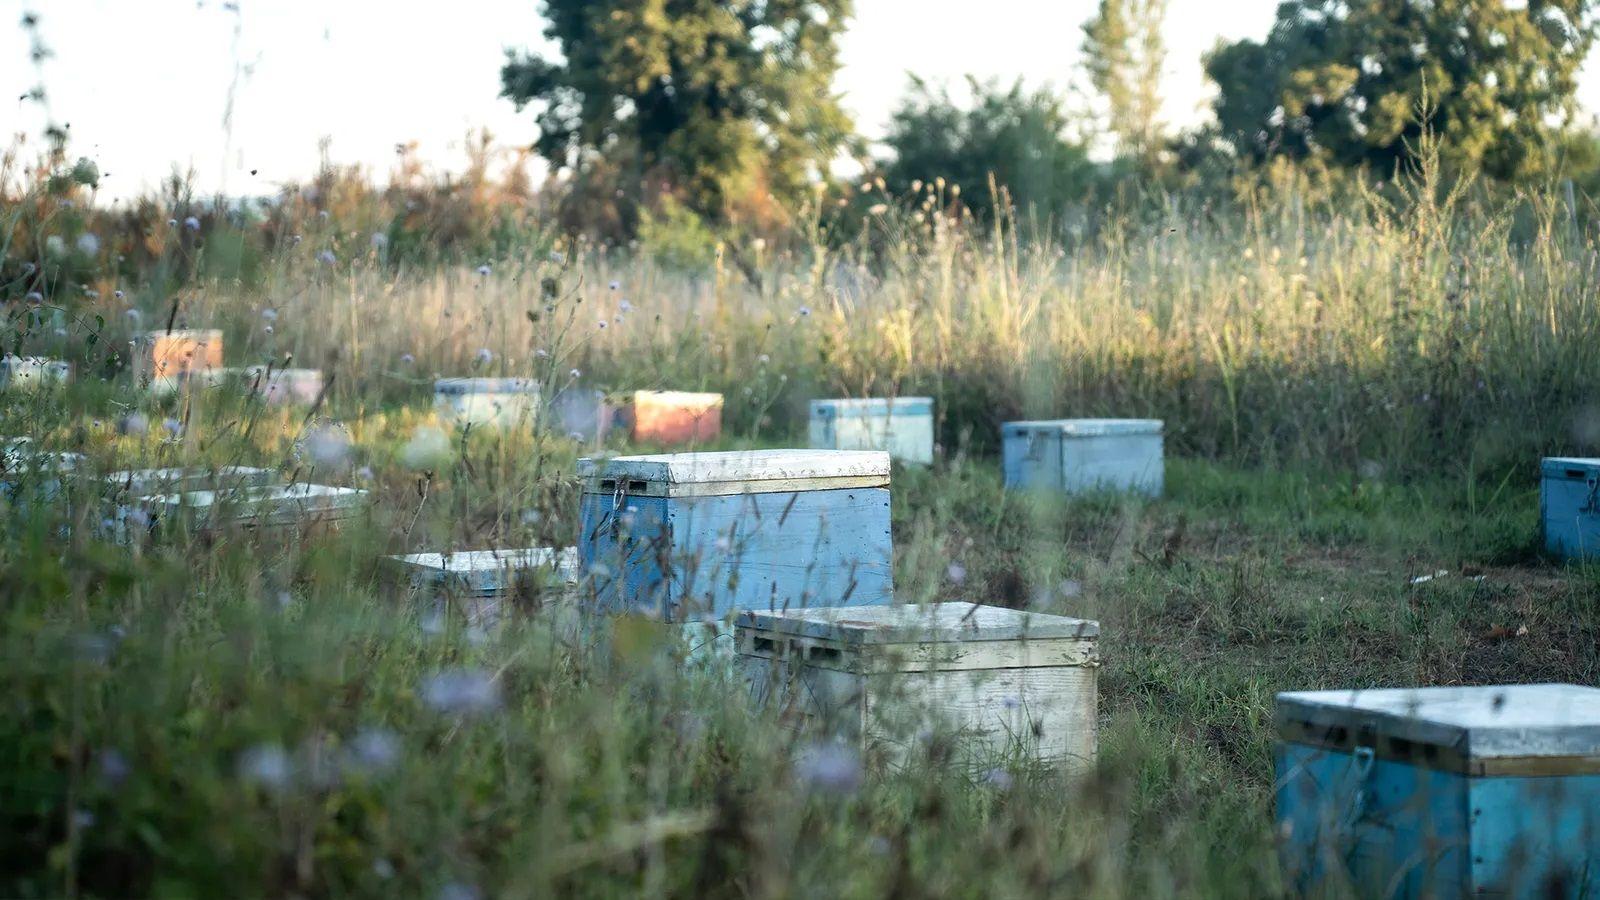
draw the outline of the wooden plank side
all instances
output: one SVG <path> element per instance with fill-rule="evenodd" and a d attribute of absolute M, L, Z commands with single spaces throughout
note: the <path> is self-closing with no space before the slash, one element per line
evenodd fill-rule
<path fill-rule="evenodd" d="M 801 638 L 785 640 L 747 629 L 740 632 L 739 653 L 773 659 L 802 658 L 811 666 L 850 672 L 915 672 L 1100 665 L 1095 639 L 1061 639 L 929 642 L 862 646 L 822 639 Z"/>

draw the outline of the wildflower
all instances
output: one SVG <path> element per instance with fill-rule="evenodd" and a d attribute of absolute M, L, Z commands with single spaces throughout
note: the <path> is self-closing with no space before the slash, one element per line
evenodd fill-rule
<path fill-rule="evenodd" d="M 148 419 L 144 414 L 134 412 L 124 416 L 117 422 L 117 429 L 121 434 L 138 436 L 146 433 L 148 429 Z"/>
<path fill-rule="evenodd" d="M 619 300 L 618 306 L 619 310 L 625 313 L 632 311 L 632 304 L 626 299 Z"/>
<path fill-rule="evenodd" d="M 142 321 L 142 312 L 135 308 L 130 308 L 123 313 L 128 320 L 131 328 L 139 328 Z"/>
<path fill-rule="evenodd" d="M 542 513 L 536 509 L 523 510 L 520 517 L 523 524 L 528 525 L 533 525 L 538 523 L 542 518 Z"/>
<path fill-rule="evenodd" d="M 501 700 L 498 683 L 484 671 L 475 669 L 458 669 L 439 673 L 426 678 L 421 687 L 421 694 L 425 703 L 437 712 L 454 715 L 469 716 L 492 712 L 500 706 Z"/>
<path fill-rule="evenodd" d="M 391 863 L 385 859 L 379 859 L 374 861 L 372 868 L 375 875 L 382 879 L 387 880 L 394 877 L 395 873 L 395 869 Z"/>
<path fill-rule="evenodd" d="M 548 358 L 549 354 L 548 351 L 542 348 L 537 348 L 534 354 L 536 358 Z"/>
<path fill-rule="evenodd" d="M 90 810 L 80 809 L 74 812 L 73 817 L 73 823 L 76 828 L 81 829 L 92 827 L 96 820 L 95 816 Z"/>
<path fill-rule="evenodd" d="M 477 267 L 476 271 L 479 276 L 487 276 L 492 272 L 490 264 L 485 263 Z"/>
<path fill-rule="evenodd" d="M 187 216 L 184 221 L 184 227 L 191 232 L 197 232 L 200 228 L 200 222 L 198 218 L 194 216 Z"/>
<path fill-rule="evenodd" d="M 131 774 L 132 768 L 124 755 L 115 748 L 108 748 L 99 752 L 96 759 L 98 780 L 105 786 L 112 789 L 120 787 Z"/>
<path fill-rule="evenodd" d="M 869 207 L 868 212 L 871 215 L 876 216 L 880 216 L 886 213 L 889 208 L 887 204 L 879 203 Z"/>
<path fill-rule="evenodd" d="M 39 304 L 43 303 L 44 299 L 43 294 L 37 291 L 26 293 L 25 299 L 30 303 Z"/>
<path fill-rule="evenodd" d="M 53 335 L 58 338 L 65 338 L 68 334 L 68 330 L 63 327 L 58 327 L 53 330 Z"/>
<path fill-rule="evenodd" d="M 351 448 L 351 443 L 348 435 L 342 427 L 334 424 L 328 424 L 315 429 L 305 438 L 304 447 L 307 456 L 317 465 L 333 468 L 343 465 L 347 459 Z"/>
<path fill-rule="evenodd" d="M 65 241 L 58 235 L 51 235 L 46 238 L 45 247 L 47 255 L 54 256 L 60 256 L 65 254 L 66 250 Z"/>
<path fill-rule="evenodd" d="M 565 259 L 564 254 L 556 251 L 549 252 L 549 261 L 558 265 L 564 263 Z"/>
<path fill-rule="evenodd" d="M 37 267 L 32 261 L 23 264 L 23 273 L 26 275 L 30 275 L 35 271 Z"/>
<path fill-rule="evenodd" d="M 272 322 L 277 320 L 278 314 L 276 310 L 272 308 L 266 308 L 261 311 L 261 316 L 265 321 Z"/>
<path fill-rule="evenodd" d="M 123 291 L 119 289 L 114 291 L 114 298 L 118 300 L 122 300 L 125 296 Z"/>
<path fill-rule="evenodd" d="M 608 327 L 608 322 L 604 319 L 600 319 L 597 323 L 598 329 L 603 330 Z"/>
<path fill-rule="evenodd" d="M 336 255 L 330 250 L 324 249 L 318 253 L 317 257 L 318 261 L 326 265 L 333 265 L 336 261 Z"/>
<path fill-rule="evenodd" d="M 494 356 L 492 352 L 489 348 L 484 347 L 479 349 L 475 355 L 476 363 L 480 366 L 488 366 L 493 360 Z"/>
<path fill-rule="evenodd" d="M 320 220 L 326 221 L 330 218 L 330 214 L 328 210 L 318 210 L 318 216 Z"/>
<path fill-rule="evenodd" d="M 253 746 L 240 755 L 236 767 L 238 775 L 244 781 L 276 791 L 288 787 L 294 776 L 294 765 L 289 755 L 280 745 L 264 743 Z"/>
<path fill-rule="evenodd" d="M 721 552 L 726 553 L 732 550 L 732 541 L 728 536 L 724 535 L 718 537 L 715 542 L 716 549 Z"/>
<path fill-rule="evenodd" d="M 292 244 L 297 246 L 302 242 L 303 236 L 299 234 L 294 234 L 291 240 Z"/>
<path fill-rule="evenodd" d="M 1014 696 L 1007 696 L 1002 699 L 1002 706 L 1008 710 L 1015 710 L 1021 708 L 1022 704 L 1021 698 Z"/>
<path fill-rule="evenodd" d="M 370 243 L 373 249 L 380 252 L 387 248 L 388 242 L 388 235 L 378 232 L 371 235 Z"/>
<path fill-rule="evenodd" d="M 374 472 L 370 466 L 362 466 L 356 470 L 355 474 L 357 478 L 363 481 L 371 481 L 374 477 Z"/>
<path fill-rule="evenodd" d="M 441 887 L 436 896 L 436 900 L 482 900 L 482 892 L 472 885 L 457 881 L 450 881 Z"/>
<path fill-rule="evenodd" d="M 965 567 L 959 562 L 952 562 L 947 568 L 947 578 L 954 584 L 959 585 L 964 582 L 967 574 Z"/>
<path fill-rule="evenodd" d="M 770 356 L 764 353 L 759 355 L 758 361 L 761 365 L 765 365 L 770 363 Z"/>
<path fill-rule="evenodd" d="M 415 358 L 412 353 L 403 353 L 400 358 L 401 363 L 409 366 L 415 362 Z"/>
<path fill-rule="evenodd" d="M 837 741 L 823 744 L 812 744 L 802 748 L 794 763 L 795 773 L 798 779 L 812 789 L 823 793 L 848 794 L 858 789 L 863 779 L 863 772 L 859 755 L 851 748 Z"/>
<path fill-rule="evenodd" d="M 174 218 L 168 218 L 167 223 L 168 227 L 175 227 L 178 225 L 178 221 Z"/>
<path fill-rule="evenodd" d="M 167 417 L 163 422 L 163 428 L 171 435 L 175 437 L 179 434 L 182 428 L 181 422 L 175 418 Z"/>
<path fill-rule="evenodd" d="M 391 770 L 398 764 L 402 749 L 400 738 L 390 730 L 379 728 L 366 728 L 357 733 L 351 741 L 347 749 L 347 763 L 355 770 L 369 773 L 378 774 Z"/>
<path fill-rule="evenodd" d="M 811 316 L 811 309 L 807 306 L 801 306 L 798 310 L 798 315 L 803 318 Z"/>
<path fill-rule="evenodd" d="M 98 256 L 100 249 L 100 242 L 98 237 L 92 233 L 85 232 L 79 236 L 76 242 L 77 249 L 83 254 L 87 256 Z"/>
<path fill-rule="evenodd" d="M 1010 789 L 1014 783 L 1014 778 L 1009 772 L 1000 768 L 991 768 L 984 773 L 983 778 L 984 784 L 1002 791 Z"/>
<path fill-rule="evenodd" d="M 275 328 L 271 324 L 264 326 L 264 334 L 271 335 L 275 333 Z"/>
<path fill-rule="evenodd" d="M 426 427 L 419 427 L 413 433 L 412 437 L 402 449 L 400 455 L 402 463 L 407 467 L 414 470 L 428 470 L 436 468 L 448 460 L 451 452 L 451 446 L 445 434 L 436 428 Z"/>
<path fill-rule="evenodd" d="M 615 291 L 620 290 L 620 282 L 616 280 L 612 280 L 609 284 L 610 290 Z"/>
<path fill-rule="evenodd" d="M 572 368 L 569 373 L 570 378 L 577 379 L 581 377 L 581 371 L 576 368 Z"/>

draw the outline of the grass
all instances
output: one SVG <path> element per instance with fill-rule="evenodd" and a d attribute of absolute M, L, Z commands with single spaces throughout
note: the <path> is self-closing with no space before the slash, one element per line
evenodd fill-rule
<path fill-rule="evenodd" d="M 487 632 L 427 623 L 424 603 L 380 577 L 378 555 L 418 547 L 571 543 L 576 505 L 571 441 L 485 433 L 466 436 L 428 475 L 405 466 L 403 445 L 432 415 L 410 405 L 337 410 L 355 441 L 347 468 L 318 478 L 369 481 L 378 499 L 371 520 L 306 543 L 175 534 L 136 554 L 91 540 L 94 498 L 13 510 L 0 545 L 5 689 L 0 711 L 0 892 L 9 896 L 242 895 L 600 896 L 627 893 L 724 896 L 1269 895 L 1281 892 L 1271 828 L 1271 696 L 1291 688 L 1600 679 L 1600 603 L 1589 571 L 1552 567 L 1537 557 L 1535 497 L 1519 484 L 1485 498 L 1456 480 L 1366 480 L 1320 470 L 1265 471 L 1181 458 L 1170 461 L 1167 499 L 1044 501 L 1003 493 L 995 459 L 974 455 L 895 473 L 896 594 L 907 601 L 966 599 L 1092 617 L 1103 622 L 1101 765 L 1082 783 L 1014 757 L 992 760 L 1004 777 L 956 766 L 936 741 L 905 771 L 884 770 L 868 757 L 860 784 L 809 780 L 802 759 L 817 747 L 750 708 L 727 673 L 675 664 L 646 642 L 576 642 L 541 613 Z M 45 442 L 83 447 L 93 468 L 202 459 L 299 467 L 292 444 L 305 419 L 222 395 L 190 400 L 180 434 L 119 435 L 111 425 L 127 391 L 89 383 L 79 393 L 7 409 Z"/>

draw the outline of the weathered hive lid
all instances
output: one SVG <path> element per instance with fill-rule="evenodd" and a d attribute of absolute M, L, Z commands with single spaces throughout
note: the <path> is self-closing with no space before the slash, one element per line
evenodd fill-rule
<path fill-rule="evenodd" d="M 140 496 L 155 493 L 179 493 L 207 489 L 231 489 L 272 484 L 278 476 L 273 470 L 253 467 L 229 465 L 214 469 L 195 467 L 174 467 L 118 471 L 105 476 L 111 488 L 125 490 L 129 495 Z"/>
<path fill-rule="evenodd" d="M 609 494 L 619 491 L 628 495 L 681 497 L 844 489 L 858 487 L 887 487 L 890 479 L 889 453 L 874 451 L 780 449 L 748 451 L 694 452 L 579 459 L 578 470 L 587 491 Z"/>
<path fill-rule="evenodd" d="M 1163 421 L 1155 419 L 1102 419 L 1029 420 L 1005 423 L 1002 427 L 1006 433 L 1015 433 L 1043 431 L 1062 434 L 1071 437 L 1091 437 L 1158 434 L 1163 432 Z"/>
<path fill-rule="evenodd" d="M 542 547 L 506 550 L 495 549 L 444 553 L 420 553 L 388 557 L 395 564 L 408 571 L 416 581 L 435 585 L 458 584 L 465 590 L 475 593 L 499 593 L 509 588 L 517 575 L 541 568 L 551 569 L 555 581 L 574 584 L 580 580 L 580 561 L 576 547 L 558 548 Z"/>
<path fill-rule="evenodd" d="M 1600 458 L 1560 457 L 1547 457 L 1542 460 L 1541 468 L 1543 477 L 1561 480 L 1585 480 L 1592 477 L 1600 476 Z"/>
<path fill-rule="evenodd" d="M 74 471 L 86 459 L 81 453 L 46 451 L 35 449 L 32 439 L 27 437 L 0 438 L 0 475 L 26 472 L 64 474 Z"/>
<path fill-rule="evenodd" d="M 511 377 L 497 378 L 458 377 L 437 379 L 434 384 L 435 394 L 522 393 L 536 393 L 538 389 L 538 382 L 532 379 Z"/>
<path fill-rule="evenodd" d="M 765 632 L 857 644 L 936 643 L 962 641 L 1009 641 L 1099 637 L 1099 623 L 1094 621 L 963 602 L 882 606 L 805 608 L 780 611 L 744 611 L 737 617 L 736 626 Z"/>
<path fill-rule="evenodd" d="M 147 502 L 174 511 L 188 510 L 204 514 L 220 508 L 228 511 L 232 520 L 257 524 L 284 524 L 304 518 L 334 519 L 347 518 L 356 514 L 366 501 L 369 492 L 359 489 L 301 483 L 286 485 L 258 486 L 235 490 L 202 490 L 151 496 Z"/>
<path fill-rule="evenodd" d="M 632 399 L 635 404 L 645 403 L 655 405 L 708 408 L 721 407 L 725 398 L 719 393 L 646 390 L 639 390 L 632 393 Z"/>
<path fill-rule="evenodd" d="M 1394 756 L 1482 773 L 1491 770 L 1538 775 L 1557 758 L 1586 758 L 1591 769 L 1600 759 L 1600 689 L 1566 684 L 1351 690 L 1280 693 L 1276 700 L 1279 731 L 1286 739 L 1349 751 L 1356 747 L 1371 747 L 1379 756 Z"/>
<path fill-rule="evenodd" d="M 849 398 L 813 399 L 810 404 L 813 411 L 831 411 L 839 415 L 870 415 L 894 413 L 904 415 L 931 414 L 934 400 L 930 397 L 894 397 L 892 398 Z"/>

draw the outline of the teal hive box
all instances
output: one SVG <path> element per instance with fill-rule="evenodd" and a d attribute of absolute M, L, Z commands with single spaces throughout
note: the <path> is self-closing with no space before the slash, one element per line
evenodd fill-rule
<path fill-rule="evenodd" d="M 872 451 L 768 450 L 666 454 L 579 460 L 578 469 L 583 485 L 578 547 L 584 571 L 592 580 L 592 603 L 598 611 L 637 613 L 669 623 L 726 623 L 734 610 L 887 604 L 892 600 L 889 455 Z"/>
<path fill-rule="evenodd" d="M 1300 894 L 1349 889 L 1358 897 L 1594 897 L 1600 889 L 1600 690 L 1569 684 L 1284 693 L 1277 697 L 1277 818 L 1285 876 Z"/>
<path fill-rule="evenodd" d="M 1582 559 L 1600 556 L 1600 503 L 1596 502 L 1600 489 L 1600 458 L 1544 458 L 1541 468 L 1541 523 L 1547 552 L 1562 559 Z"/>
<path fill-rule="evenodd" d="M 1066 419 L 1004 423 L 1002 427 L 1002 461 L 1005 484 L 1009 488 L 1071 494 L 1104 490 L 1140 493 L 1160 497 L 1164 487 L 1163 425 L 1160 420 L 1126 419 Z"/>
<path fill-rule="evenodd" d="M 934 455 L 933 399 L 926 397 L 900 397 L 894 398 L 823 399 L 811 401 L 808 434 L 810 447 L 817 449 L 882 450 L 901 463 L 932 464 Z"/>

